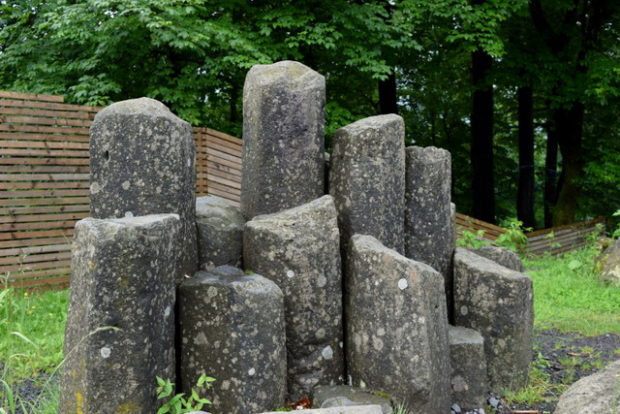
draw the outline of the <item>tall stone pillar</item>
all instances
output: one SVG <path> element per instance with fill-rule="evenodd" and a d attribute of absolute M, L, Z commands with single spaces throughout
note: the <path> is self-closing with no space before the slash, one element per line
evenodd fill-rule
<path fill-rule="evenodd" d="M 178 271 L 178 235 L 181 227 L 178 214 L 101 220 L 89 218 L 79 221 L 75 228 L 72 263 L 71 295 L 64 346 L 65 361 L 61 387 L 60 413 L 106 414 L 111 413 L 152 414 L 156 412 L 161 402 L 157 401 L 154 389 L 156 375 L 175 381 L 175 348 L 174 337 L 175 275 Z"/>
<path fill-rule="evenodd" d="M 353 234 L 363 234 L 375 237 L 386 246 L 394 249 L 400 253 L 404 252 L 404 211 L 405 175 L 404 122 L 400 116 L 391 114 L 370 117 L 355 122 L 338 130 L 333 137 L 333 148 L 330 164 L 329 190 L 335 201 L 337 210 L 343 251 L 347 250 L 349 240 Z"/>
<path fill-rule="evenodd" d="M 291 61 L 284 61 L 269 65 L 255 65 L 247 74 L 244 87 L 243 106 L 243 132 L 241 200 L 241 213 L 248 219 L 260 214 L 273 213 L 309 202 L 324 194 L 324 131 L 325 81 L 323 76 L 300 63 Z"/>
<path fill-rule="evenodd" d="M 91 215 L 95 218 L 113 218 L 172 213 L 179 214 L 181 227 L 177 242 L 181 247 L 181 274 L 193 275 L 197 267 L 197 251 L 195 213 L 195 147 L 191 125 L 170 113 L 168 108 L 158 101 L 146 97 L 112 104 L 98 113 L 91 127 L 90 137 L 91 203 Z"/>
<path fill-rule="evenodd" d="M 289 401 L 310 395 L 313 387 L 317 385 L 326 385 L 343 382 L 344 359 L 342 345 L 342 282 L 337 215 L 332 196 L 325 196 L 298 207 L 273 214 L 257 216 L 246 224 L 244 235 L 244 267 L 275 281 L 284 293 L 287 339 Z"/>

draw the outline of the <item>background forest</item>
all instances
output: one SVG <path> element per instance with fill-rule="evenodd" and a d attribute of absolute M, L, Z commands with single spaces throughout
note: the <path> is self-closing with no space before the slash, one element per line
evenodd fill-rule
<path fill-rule="evenodd" d="M 145 95 L 165 102 L 179 116 L 193 123 L 241 136 L 241 103 L 245 73 L 253 64 L 289 59 L 300 61 L 327 76 L 327 134 L 359 118 L 380 113 L 399 113 L 406 120 L 407 144 L 440 146 L 451 151 L 453 158 L 453 198 L 459 211 L 493 223 L 516 216 L 528 227 L 548 227 L 602 215 L 610 217 L 620 206 L 620 4 L 617 0 L 339 0 L 321 1 L 295 0 L 0 0 L 0 89 L 64 95 L 67 102 L 100 105 Z"/>

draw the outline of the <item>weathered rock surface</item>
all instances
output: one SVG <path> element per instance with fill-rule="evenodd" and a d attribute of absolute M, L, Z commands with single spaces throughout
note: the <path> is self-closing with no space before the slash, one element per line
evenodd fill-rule
<path fill-rule="evenodd" d="M 560 398 L 555 411 L 556 414 L 601 414 L 603 413 L 616 414 L 620 412 L 620 361 L 616 361 L 601 371 L 589 376 L 583 378 L 573 384 Z"/>
<path fill-rule="evenodd" d="M 309 202 L 324 194 L 324 133 L 325 80 L 323 76 L 300 63 L 291 61 L 284 61 L 269 65 L 254 65 L 246 76 L 243 101 L 243 128 L 241 212 L 248 219 L 260 214 L 273 213 Z"/>
<path fill-rule="evenodd" d="M 198 232 L 198 245 L 199 267 L 208 270 L 221 265 L 240 266 L 242 261 L 243 229 L 245 221 L 238 207 L 230 201 L 220 197 L 210 195 L 196 198 L 196 224 Z"/>
<path fill-rule="evenodd" d="M 378 240 L 369 236 L 356 235 L 351 238 L 349 262 L 345 279 L 345 308 L 347 335 L 347 367 L 352 385 L 381 390 L 393 396 L 396 401 L 405 401 L 412 412 L 443 414 L 450 410 L 450 375 L 448 337 L 448 325 L 443 280 L 440 274 L 429 266 L 406 258 L 394 251 L 383 246 Z"/>
<path fill-rule="evenodd" d="M 333 138 L 333 149 L 330 161 L 329 192 L 334 196 L 341 234 L 341 244 L 344 252 L 352 235 L 357 234 L 371 235 L 388 247 L 394 249 L 400 253 L 404 253 L 404 209 L 405 175 L 404 122 L 400 116 L 391 114 L 370 117 L 355 122 L 336 131 Z"/>
<path fill-rule="evenodd" d="M 245 267 L 270 278 L 283 290 L 285 298 L 288 361 L 288 378 L 289 400 L 295 400 L 310 395 L 313 386 L 342 382 L 344 361 L 342 346 L 342 283 L 337 216 L 332 196 L 324 196 L 307 204 L 275 214 L 258 216 L 246 223 L 244 234 L 244 259 Z"/>
<path fill-rule="evenodd" d="M 466 411 L 486 406 L 486 396 L 488 392 L 487 369 L 486 358 L 484 350 L 484 339 L 477 331 L 459 326 L 449 326 L 450 357 L 452 373 L 451 376 L 452 402 L 458 404 L 460 408 Z"/>
<path fill-rule="evenodd" d="M 427 264 L 439 272 L 444 278 L 447 298 L 452 299 L 452 258 L 455 247 L 455 240 L 451 206 L 451 156 L 448 151 L 434 147 L 426 147 L 410 146 L 406 150 L 405 238 L 405 256 L 414 260 Z"/>
<path fill-rule="evenodd" d="M 478 255 L 486 258 L 500 265 L 519 272 L 524 272 L 524 267 L 518 254 L 515 252 L 506 248 L 492 245 L 476 248 L 470 248 L 469 250 Z"/>
<path fill-rule="evenodd" d="M 303 410 L 308 414 L 382 414 L 381 406 L 377 405 L 364 405 L 360 406 L 351 406 L 341 407 L 323 408 L 317 409 Z M 278 412 L 269 412 L 267 413 L 261 413 L 264 414 L 278 414 Z"/>
<path fill-rule="evenodd" d="M 313 392 L 313 406 L 321 408 L 338 407 L 366 405 L 377 405 L 381 406 L 382 414 L 393 414 L 392 405 L 390 399 L 377 393 L 373 393 L 367 390 L 344 385 L 335 385 L 333 386 L 320 386 L 315 388 Z"/>
<path fill-rule="evenodd" d="M 620 284 L 620 239 L 617 239 L 614 243 L 605 250 L 597 260 L 596 268 L 599 272 L 599 279 L 615 284 Z"/>
<path fill-rule="evenodd" d="M 210 392 L 213 404 L 209 408 L 218 413 L 235 414 L 246 414 L 284 406 L 286 393 L 286 346 L 283 293 L 275 283 L 257 274 L 246 274 L 240 269 L 229 266 L 220 266 L 209 272 L 199 271 L 194 277 L 183 282 L 179 287 L 178 297 L 181 346 L 180 371 L 183 392 L 189 393 L 202 373 L 217 378 Z"/>
<path fill-rule="evenodd" d="M 169 213 L 179 214 L 181 221 L 181 229 L 177 243 L 182 247 L 180 251 L 183 274 L 192 275 L 197 267 L 197 256 L 195 214 L 195 147 L 191 125 L 177 117 L 162 103 L 147 97 L 115 103 L 105 108 L 97 114 L 90 129 L 90 189 L 91 215 L 96 218 L 114 218 Z"/>
<path fill-rule="evenodd" d="M 454 259 L 455 309 L 456 324 L 476 330 L 484 337 L 488 371 L 490 389 L 516 389 L 525 385 L 532 354 L 533 302 L 532 283 L 529 276 L 507 268 L 463 248 L 457 248 Z"/>
<path fill-rule="evenodd" d="M 66 329 L 64 352 L 66 357 L 61 387 L 60 413 L 136 413 L 151 414 L 157 411 L 159 404 L 153 391 L 155 376 L 175 380 L 174 322 L 175 280 L 179 265 L 176 259 L 179 255 L 178 236 L 181 226 L 178 215 L 152 215 L 129 218 L 100 220 L 89 218 L 79 221 L 75 227 L 72 264 L 71 296 Z"/>

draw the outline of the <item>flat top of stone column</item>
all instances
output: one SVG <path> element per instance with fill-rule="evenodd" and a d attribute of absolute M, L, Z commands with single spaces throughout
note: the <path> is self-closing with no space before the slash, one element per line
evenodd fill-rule
<path fill-rule="evenodd" d="M 251 68 L 246 76 L 246 85 L 248 82 L 262 87 L 272 85 L 286 85 L 287 89 L 292 90 L 301 90 L 319 88 L 325 88 L 325 79 L 322 75 L 301 63 L 294 61 L 282 61 L 267 65 L 256 65 Z"/>
<path fill-rule="evenodd" d="M 389 248 L 382 244 L 379 240 L 372 236 L 359 234 L 354 234 L 350 240 L 350 244 L 359 252 L 371 251 L 376 254 L 382 254 L 384 258 L 389 257 L 394 258 L 400 261 L 407 261 L 414 265 L 419 271 L 423 271 L 437 273 L 437 271 L 427 264 L 410 259 L 402 255 L 395 250 Z"/>
<path fill-rule="evenodd" d="M 114 218 L 109 218 L 103 219 L 88 217 L 77 222 L 76 227 L 86 226 L 93 227 L 104 226 L 111 227 L 126 228 L 147 227 L 155 223 L 171 220 L 180 220 L 179 214 L 153 214 L 149 215 L 132 217 Z"/>
<path fill-rule="evenodd" d="M 484 340 L 482 336 L 478 331 L 460 326 L 454 326 L 450 325 L 448 333 L 449 333 L 449 342 L 451 345 L 466 344 L 483 344 Z"/>
<path fill-rule="evenodd" d="M 475 269 L 482 274 L 493 274 L 507 279 L 518 280 L 531 280 L 529 276 L 523 273 L 510 269 L 484 257 L 478 255 L 464 248 L 458 247 L 455 251 L 455 260 L 465 264 L 465 265 Z"/>
<path fill-rule="evenodd" d="M 95 117 L 94 122 L 98 122 L 108 117 L 115 116 L 128 117 L 144 115 L 153 118 L 166 118 L 174 122 L 179 122 L 186 123 L 186 122 L 172 113 L 167 106 L 160 102 L 150 98 L 143 97 L 141 98 L 126 100 L 114 103 L 99 111 Z"/>
<path fill-rule="evenodd" d="M 419 163 L 432 164 L 444 161 L 451 162 L 451 156 L 450 152 L 444 149 L 432 146 L 426 147 L 414 146 L 410 146 L 405 148 L 408 158 L 414 160 Z"/>
<path fill-rule="evenodd" d="M 292 221 L 298 221 L 302 220 L 305 215 L 314 215 L 318 211 L 329 211 L 333 212 L 333 217 L 336 218 L 336 209 L 333 197 L 329 195 L 325 195 L 308 203 L 306 203 L 296 207 L 275 213 L 255 216 L 252 220 L 246 223 L 246 226 L 257 228 L 268 227 L 266 228 L 272 229 L 273 227 L 286 226 L 290 225 Z"/>
<path fill-rule="evenodd" d="M 403 118 L 398 115 L 392 114 L 380 115 L 364 118 L 337 130 L 334 135 L 333 140 L 333 148 L 332 157 L 337 157 L 346 156 L 356 159 L 364 157 L 375 158 L 391 158 L 396 156 L 404 147 L 404 123 Z"/>
<path fill-rule="evenodd" d="M 266 293 L 274 290 L 281 291 L 274 282 L 256 273 L 246 274 L 241 269 L 226 265 L 218 267 L 210 271 L 200 271 L 195 274 L 194 277 L 183 282 L 182 287 L 187 288 L 191 288 L 204 285 L 209 286 L 219 287 L 254 293 Z"/>
<path fill-rule="evenodd" d="M 207 195 L 209 196 L 196 197 L 196 214 L 197 218 L 215 218 L 213 217 L 229 219 L 235 221 L 239 220 L 243 221 L 243 217 L 240 212 L 238 207 L 231 201 L 214 195 Z"/>

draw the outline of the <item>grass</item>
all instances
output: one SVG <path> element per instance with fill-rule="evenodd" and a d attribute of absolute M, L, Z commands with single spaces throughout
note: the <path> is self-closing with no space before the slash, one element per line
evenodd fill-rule
<path fill-rule="evenodd" d="M 598 253 L 596 246 L 590 246 L 583 249 L 567 253 L 561 258 L 551 257 L 531 258 L 524 260 L 528 273 L 532 278 L 533 282 L 535 299 L 534 306 L 536 328 L 554 328 L 564 332 L 577 332 L 587 336 L 601 335 L 607 333 L 620 333 L 620 288 L 599 281 L 594 270 L 594 260 Z"/>
<path fill-rule="evenodd" d="M 19 292 L 10 289 L 0 290 L 0 363 L 0 414 L 13 414 L 19 406 L 23 413 L 51 414 L 57 412 L 58 391 L 56 369 L 64 359 L 62 350 L 68 298 L 68 291 L 35 293 Z M 22 401 L 14 394 L 13 389 L 25 380 L 34 377 L 43 392 L 37 401 Z"/>

